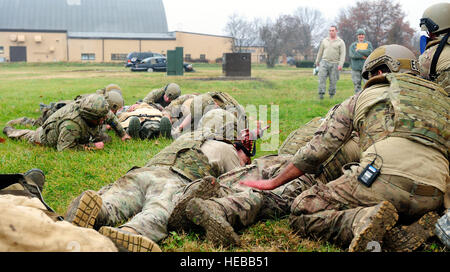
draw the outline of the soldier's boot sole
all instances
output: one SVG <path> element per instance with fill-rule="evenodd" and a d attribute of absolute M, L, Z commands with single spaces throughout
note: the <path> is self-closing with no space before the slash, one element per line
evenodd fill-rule
<path fill-rule="evenodd" d="M 200 180 L 195 181 L 188 185 L 184 191 L 183 194 L 177 202 L 172 213 L 171 214 L 168 221 L 168 229 L 180 231 L 181 230 L 187 230 L 192 229 L 194 225 L 186 216 L 185 210 L 188 202 L 194 198 L 207 199 L 213 197 L 218 197 L 220 189 L 220 184 L 216 181 L 214 177 L 206 177 Z"/>
<path fill-rule="evenodd" d="M 410 252 L 415 250 L 426 241 L 426 240 L 434 235 L 433 230 L 436 223 L 440 216 L 435 212 L 429 212 L 420 218 L 419 220 L 408 226 L 401 226 L 395 227 L 385 234 L 383 246 L 390 251 L 399 252 Z"/>
<path fill-rule="evenodd" d="M 186 213 L 188 218 L 195 224 L 202 227 L 206 232 L 206 238 L 210 241 L 216 245 L 221 245 L 225 246 L 234 245 L 240 245 L 240 240 L 239 236 L 235 233 L 233 228 L 222 216 L 218 216 L 213 213 L 202 203 L 205 200 L 197 199 L 192 199 L 188 204 L 186 208 Z"/>
<path fill-rule="evenodd" d="M 87 228 L 93 228 L 96 219 L 101 209 L 102 205 L 102 200 L 100 196 L 94 191 L 85 191 L 81 196 L 73 205 L 75 205 L 69 213 L 65 216 L 65 220 L 68 221 L 77 226 Z"/>
<path fill-rule="evenodd" d="M 9 133 L 14 130 L 14 128 L 10 126 L 5 126 L 2 131 L 4 134 L 8 136 Z"/>
<path fill-rule="evenodd" d="M 141 126 L 139 118 L 138 118 L 134 116 L 129 118 L 131 119 L 130 120 L 128 128 L 128 134 L 134 139 L 140 139 L 140 133 Z"/>
<path fill-rule="evenodd" d="M 162 136 L 167 138 L 171 138 L 172 125 L 168 117 L 162 117 L 160 121 L 160 132 Z"/>
<path fill-rule="evenodd" d="M 349 247 L 349 252 L 360 252 L 369 250 L 369 247 L 374 243 L 379 243 L 380 245 L 386 232 L 391 229 L 396 223 L 398 219 L 397 209 L 388 201 L 385 201 L 380 204 L 376 206 L 375 210 L 373 212 L 371 221 L 358 232 L 354 236 Z"/>
<path fill-rule="evenodd" d="M 109 238 L 115 243 L 118 248 L 123 248 L 130 252 L 161 252 L 161 250 L 155 242 L 148 238 L 144 236 L 124 231 L 120 229 L 107 226 L 100 227 L 99 233 Z"/>
<path fill-rule="evenodd" d="M 14 127 L 16 125 L 20 125 L 31 126 L 33 121 L 26 117 L 22 117 L 20 118 L 16 118 L 18 119 L 11 120 L 6 123 L 6 126 Z"/>

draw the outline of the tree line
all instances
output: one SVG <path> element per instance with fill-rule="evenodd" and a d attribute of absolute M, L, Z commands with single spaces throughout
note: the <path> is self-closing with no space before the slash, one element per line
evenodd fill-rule
<path fill-rule="evenodd" d="M 234 38 L 233 52 L 246 52 L 249 47 L 262 46 L 266 54 L 266 63 L 268 67 L 274 67 L 281 55 L 292 56 L 301 55 L 307 60 L 314 60 L 320 41 L 327 36 L 328 30 L 331 25 L 337 26 L 339 32 L 338 36 L 343 39 L 347 47 L 356 40 L 356 32 L 360 27 L 366 31 L 366 39 L 372 43 L 374 48 L 386 44 L 399 44 L 407 47 L 417 53 L 417 47 L 418 35 L 404 19 L 406 15 L 400 4 L 390 0 L 359 0 L 352 6 L 341 9 L 334 23 L 324 17 L 320 11 L 309 7 L 298 7 L 292 14 L 281 15 L 274 20 L 257 18 L 250 20 L 236 13 L 229 16 L 225 29 L 226 34 Z"/>

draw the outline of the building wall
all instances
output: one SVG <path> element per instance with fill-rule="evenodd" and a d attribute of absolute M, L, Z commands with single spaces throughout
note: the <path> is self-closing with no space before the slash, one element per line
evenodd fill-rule
<path fill-rule="evenodd" d="M 168 50 L 173 50 L 177 47 L 183 47 L 184 56 L 190 55 L 190 58 L 195 60 L 203 58 L 207 61 L 214 63 L 218 58 L 222 58 L 223 54 L 231 52 L 232 38 L 221 36 L 182 32 L 176 32 L 176 40 L 155 40 L 123 39 L 99 39 L 67 38 L 67 33 L 29 32 L 0 32 L 0 49 L 3 45 L 3 52 L 0 50 L 0 57 L 10 62 L 10 57 L 9 46 L 27 46 L 27 62 L 46 62 L 59 61 L 82 62 L 124 62 L 124 56 L 131 52 L 145 52 L 149 51 L 159 53 L 166 55 Z M 36 37 L 40 37 L 41 42 L 36 42 Z M 19 41 L 19 35 L 25 41 Z M 14 35 L 15 39 L 9 37 Z"/>
<path fill-rule="evenodd" d="M 27 62 L 46 62 L 67 61 L 67 34 L 64 32 L 53 33 L 55 32 L 21 32 L 5 31 L 0 33 L 0 49 L 3 48 L 0 52 L 0 59 L 4 59 L 6 61 L 10 61 L 10 46 L 19 46 L 26 47 L 26 56 Z"/>
<path fill-rule="evenodd" d="M 184 47 L 183 52 L 185 56 L 189 54 L 191 59 L 200 59 L 203 54 L 204 58 L 210 62 L 210 63 L 214 63 L 217 58 L 222 58 L 223 54 L 232 52 L 232 38 L 223 36 L 218 36 L 202 34 L 183 32 L 176 32 L 176 46 Z"/>

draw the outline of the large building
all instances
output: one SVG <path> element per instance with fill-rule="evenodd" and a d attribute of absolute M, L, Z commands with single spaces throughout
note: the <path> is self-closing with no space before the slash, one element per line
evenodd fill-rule
<path fill-rule="evenodd" d="M 156 52 L 165 55 L 167 51 L 182 47 L 186 59 L 214 62 L 222 57 L 223 53 L 231 52 L 233 39 L 230 37 L 177 31 L 169 33 L 164 6 L 162 0 L 0 0 L 0 62 L 13 62 L 17 61 L 38 62 L 57 62 L 61 61 L 80 62 L 124 62 L 128 53 L 133 52 Z"/>

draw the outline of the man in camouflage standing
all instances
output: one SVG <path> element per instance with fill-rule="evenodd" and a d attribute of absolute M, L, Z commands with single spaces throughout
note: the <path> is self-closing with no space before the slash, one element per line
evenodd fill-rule
<path fill-rule="evenodd" d="M 344 64 L 346 52 L 345 44 L 343 40 L 336 35 L 338 31 L 336 26 L 331 26 L 329 29 L 329 37 L 325 38 L 321 43 L 319 49 L 315 62 L 316 67 L 319 67 L 319 85 L 318 89 L 319 97 L 322 100 L 326 91 L 326 82 L 328 76 L 329 78 L 329 95 L 331 99 L 336 93 L 336 84 L 339 78 L 339 73 L 342 69 Z"/>
<path fill-rule="evenodd" d="M 291 207 L 291 226 L 302 236 L 319 237 L 349 247 L 349 251 L 365 251 L 370 242 L 381 243 L 387 231 L 396 224 L 399 214 L 403 220 L 415 220 L 430 211 L 434 211 L 442 205 L 449 168 L 449 123 L 445 116 L 449 115 L 450 101 L 441 87 L 411 74 L 419 74 L 414 54 L 407 48 L 397 45 L 388 45 L 377 48 L 367 59 L 363 72 L 363 78 L 369 79 L 364 90 L 348 99 L 334 109 L 322 124 L 310 142 L 296 153 L 292 162 L 276 178 L 268 180 L 248 180 L 240 183 L 262 190 L 270 190 L 307 173 L 317 172 L 317 166 L 348 139 L 354 130 L 360 135 L 359 145 L 362 151 L 360 163 L 352 166 L 339 178 L 325 185 L 316 185 L 300 194 L 294 201 Z"/>
<path fill-rule="evenodd" d="M 101 127 L 109 111 L 109 106 L 104 97 L 98 94 L 92 94 L 77 100 L 73 103 L 63 107 L 50 116 L 44 123 L 44 124 L 35 131 L 26 129 L 15 129 L 11 126 L 7 126 L 2 130 L 9 138 L 16 139 L 24 139 L 31 143 L 46 146 L 56 147 L 59 152 L 68 148 L 73 148 L 82 150 L 91 149 L 103 149 L 104 145 L 103 141 L 95 142 L 90 141 L 100 134 Z"/>

